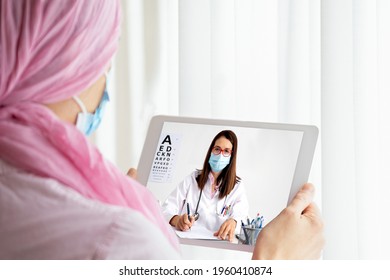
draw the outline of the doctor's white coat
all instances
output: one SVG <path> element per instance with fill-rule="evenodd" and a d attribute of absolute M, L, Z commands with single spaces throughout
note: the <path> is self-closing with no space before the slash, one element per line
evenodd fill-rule
<path fill-rule="evenodd" d="M 199 219 L 194 223 L 198 226 L 203 226 L 211 231 L 218 231 L 223 222 L 229 218 L 232 218 L 237 221 L 236 233 L 240 232 L 241 220 L 247 220 L 249 208 L 245 189 L 242 182 L 237 183 L 229 195 L 222 199 L 219 199 L 219 189 L 212 191 L 212 184 L 213 178 L 210 172 L 209 178 L 203 190 L 198 209 Z M 165 219 L 169 222 L 173 216 L 185 214 L 187 213 L 187 208 L 186 204 L 189 203 L 191 216 L 195 213 L 196 208 L 199 198 L 200 190 L 196 181 L 196 177 L 199 171 L 195 171 L 187 176 L 168 197 L 162 206 Z"/>

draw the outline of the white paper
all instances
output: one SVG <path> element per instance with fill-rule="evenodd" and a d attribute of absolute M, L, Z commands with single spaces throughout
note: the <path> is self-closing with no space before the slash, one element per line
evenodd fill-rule
<path fill-rule="evenodd" d="M 211 231 L 203 227 L 201 227 L 193 226 L 190 230 L 186 231 L 179 231 L 177 230 L 175 231 L 177 235 L 181 238 L 195 239 L 212 240 L 221 240 L 214 236 L 214 232 Z"/>

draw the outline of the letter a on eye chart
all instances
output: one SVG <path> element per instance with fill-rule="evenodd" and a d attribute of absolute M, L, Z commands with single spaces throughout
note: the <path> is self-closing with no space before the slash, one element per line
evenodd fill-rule
<path fill-rule="evenodd" d="M 149 177 L 149 181 L 153 182 L 162 183 L 170 183 L 173 177 L 175 169 L 176 161 L 179 150 L 181 140 L 181 136 L 177 134 L 165 134 L 161 134 L 152 165 L 151 170 Z"/>

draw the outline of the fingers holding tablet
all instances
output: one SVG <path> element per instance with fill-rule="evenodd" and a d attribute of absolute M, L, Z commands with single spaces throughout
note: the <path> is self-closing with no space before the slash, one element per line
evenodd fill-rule
<path fill-rule="evenodd" d="M 136 180 L 137 180 L 137 169 L 133 168 L 130 168 L 127 173 L 128 176 Z"/>
<path fill-rule="evenodd" d="M 253 259 L 317 259 L 320 257 L 325 241 L 323 233 L 323 222 L 317 207 L 313 202 L 314 187 L 310 184 L 305 184 L 286 208 L 260 232 L 253 253 Z"/>

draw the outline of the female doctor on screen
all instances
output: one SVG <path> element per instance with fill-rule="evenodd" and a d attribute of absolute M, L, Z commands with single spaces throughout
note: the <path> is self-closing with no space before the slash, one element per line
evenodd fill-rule
<path fill-rule="evenodd" d="M 234 132 L 229 130 L 225 130 L 220 132 L 216 135 L 211 143 L 205 158 L 202 170 L 197 170 L 187 176 L 169 196 L 163 205 L 163 211 L 164 215 L 171 225 L 182 231 L 188 230 L 195 224 L 203 227 L 214 232 L 214 235 L 221 239 L 226 239 L 233 241 L 235 230 L 239 229 L 240 221 L 247 218 L 248 214 L 248 203 L 244 187 L 240 179 L 236 174 L 236 160 L 238 143 L 237 138 Z"/>

